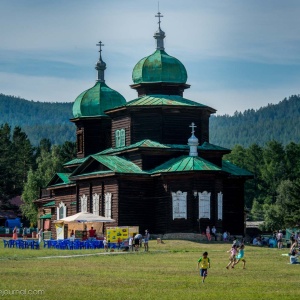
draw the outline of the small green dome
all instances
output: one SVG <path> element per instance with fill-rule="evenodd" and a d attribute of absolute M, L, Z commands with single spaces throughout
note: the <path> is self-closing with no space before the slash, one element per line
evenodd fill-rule
<path fill-rule="evenodd" d="M 135 66 L 133 70 L 132 77 L 134 83 L 153 83 L 158 82 L 181 83 L 186 83 L 187 79 L 187 73 L 185 68 L 183 64 L 177 59 L 169 55 L 163 50 L 158 49 L 152 54 L 140 60 Z"/>
<path fill-rule="evenodd" d="M 93 87 L 81 93 L 75 100 L 73 107 L 73 114 L 74 118 L 86 117 L 99 116 L 106 116 L 104 111 L 126 104 L 126 100 L 121 94 L 114 90 L 110 88 L 103 82 L 97 82 Z"/>

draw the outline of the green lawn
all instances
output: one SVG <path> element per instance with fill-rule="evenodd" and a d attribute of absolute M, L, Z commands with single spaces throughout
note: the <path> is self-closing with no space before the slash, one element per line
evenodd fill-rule
<path fill-rule="evenodd" d="M 4 249 L 1 241 L 0 252 L 0 299 L 133 299 L 259 299 L 300 299 L 300 265 L 289 265 L 288 257 L 280 255 L 288 251 L 250 246 L 245 246 L 245 255 L 247 260 L 246 269 L 242 270 L 242 264 L 238 264 L 235 268 L 228 271 L 225 267 L 228 261 L 228 252 L 231 244 L 215 243 L 199 243 L 187 241 L 168 240 L 163 244 L 158 244 L 154 241 L 150 241 L 150 251 L 118 255 L 113 254 L 65 258 L 56 257 L 52 258 L 42 258 L 48 256 L 55 256 L 75 254 L 87 254 L 103 252 L 103 250 L 88 250 L 72 251 L 49 249 L 34 250 Z M 211 262 L 211 267 L 206 282 L 202 284 L 197 268 L 197 260 L 204 251 L 208 251 Z M 28 295 L 31 291 L 42 290 L 43 295 Z M 16 293 L 14 295 L 1 297 L 1 293 Z M 16 295 L 18 293 L 26 293 L 26 296 Z"/>

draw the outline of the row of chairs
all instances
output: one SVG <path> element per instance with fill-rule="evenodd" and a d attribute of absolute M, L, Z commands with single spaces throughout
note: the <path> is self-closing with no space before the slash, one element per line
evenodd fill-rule
<path fill-rule="evenodd" d="M 84 240 L 86 241 L 78 240 L 74 240 L 66 239 L 64 240 L 44 240 L 44 248 L 62 249 L 63 250 L 67 249 L 68 250 L 92 249 L 97 249 L 104 248 L 103 243 L 103 241 L 99 240 Z"/>
<path fill-rule="evenodd" d="M 4 247 L 5 248 L 11 248 L 28 249 L 39 249 L 39 242 L 35 240 L 24 240 L 20 239 L 14 240 L 7 240 L 3 239 Z"/>

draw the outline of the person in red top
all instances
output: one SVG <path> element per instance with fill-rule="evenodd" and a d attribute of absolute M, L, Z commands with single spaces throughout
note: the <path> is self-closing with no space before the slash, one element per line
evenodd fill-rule
<path fill-rule="evenodd" d="M 93 238 L 96 237 L 96 230 L 92 229 L 94 228 L 92 226 L 91 229 L 89 231 L 89 238 Z"/>

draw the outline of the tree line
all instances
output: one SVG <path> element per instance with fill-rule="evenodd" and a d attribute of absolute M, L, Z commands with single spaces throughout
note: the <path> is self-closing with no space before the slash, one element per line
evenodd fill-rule
<path fill-rule="evenodd" d="M 249 109 L 243 112 L 237 112 L 232 116 L 227 115 L 219 116 L 212 116 L 210 119 L 210 142 L 214 144 L 229 148 L 232 148 L 233 146 L 238 144 L 247 147 L 255 143 L 263 147 L 269 140 L 276 140 L 284 145 L 286 145 L 292 141 L 296 143 L 300 143 L 300 129 L 299 125 L 300 121 L 300 95 L 294 95 L 284 99 L 278 104 L 270 104 L 257 110 Z"/>
<path fill-rule="evenodd" d="M 253 173 L 254 178 L 246 182 L 245 189 L 245 206 L 250 209 L 249 220 L 261 220 L 265 222 L 263 226 L 265 230 L 277 230 L 281 228 L 300 227 L 300 144 L 291 142 L 285 146 L 277 141 L 273 140 L 268 142 L 263 148 L 257 144 L 253 144 L 247 148 L 240 145 L 233 147 L 232 152 L 224 157 L 233 163 Z"/>
<path fill-rule="evenodd" d="M 8 209 L 12 208 L 10 204 L 9 200 L 16 196 L 22 195 L 22 200 L 25 202 L 21 209 L 23 213 L 30 221 L 35 222 L 37 217 L 36 209 L 32 201 L 39 198 L 39 188 L 45 186 L 56 172 L 62 172 L 64 163 L 76 157 L 76 142 L 67 141 L 60 145 L 53 145 L 49 139 L 41 139 L 39 146 L 33 146 L 25 132 L 18 126 L 12 129 L 7 123 L 0 126 L 0 209 Z"/>
<path fill-rule="evenodd" d="M 212 115 L 210 119 L 210 143 L 229 148 L 239 144 L 247 148 L 254 143 L 263 146 L 269 141 L 273 139 L 278 141 L 285 145 L 292 141 L 296 143 L 300 143 L 300 128 L 298 125 L 300 122 L 300 95 L 294 95 L 284 99 L 278 104 L 270 104 L 257 110 L 249 109 L 243 112 L 237 112 L 232 116 L 226 115 L 216 116 Z M 12 127 L 20 126 L 27 135 L 34 146 L 38 146 L 41 139 L 46 138 L 50 140 L 52 144 L 63 144 L 66 140 L 71 141 L 75 141 L 75 125 L 71 123 L 73 103 L 56 103 L 38 102 L 30 101 L 16 97 L 0 94 L 0 124 L 8 123 Z"/>

